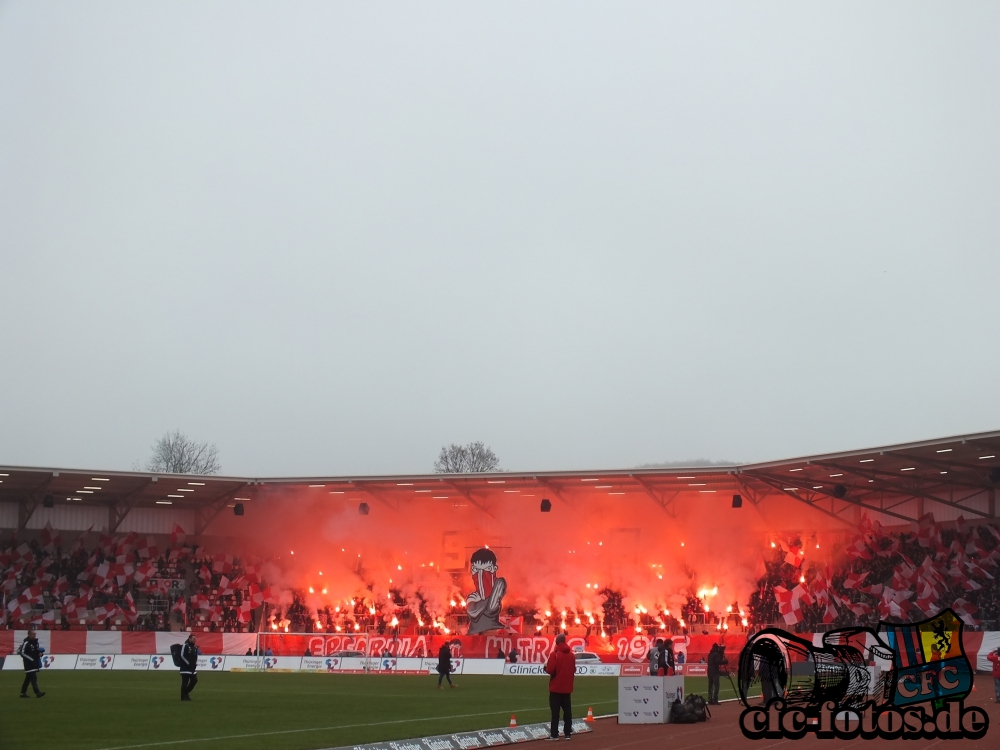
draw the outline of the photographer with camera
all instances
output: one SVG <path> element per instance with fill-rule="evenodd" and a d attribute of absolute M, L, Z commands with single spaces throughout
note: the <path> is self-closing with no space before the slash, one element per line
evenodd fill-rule
<path fill-rule="evenodd" d="M 708 690 L 708 704 L 715 705 L 719 704 L 720 677 L 722 669 L 728 662 L 723 645 L 718 643 L 713 645 L 707 658 L 707 673 L 709 685 Z"/>
<path fill-rule="evenodd" d="M 25 675 L 20 694 L 20 698 L 28 698 L 27 692 L 29 685 L 33 688 L 36 697 L 41 698 L 46 694 L 40 690 L 37 680 L 37 674 L 42 668 L 41 658 L 44 653 L 45 649 L 40 647 L 34 630 L 29 630 L 17 653 L 22 657 Z"/>
<path fill-rule="evenodd" d="M 997 649 L 990 653 L 985 657 L 992 663 L 992 675 L 994 680 L 995 694 L 995 702 L 1000 703 L 1000 646 Z"/>

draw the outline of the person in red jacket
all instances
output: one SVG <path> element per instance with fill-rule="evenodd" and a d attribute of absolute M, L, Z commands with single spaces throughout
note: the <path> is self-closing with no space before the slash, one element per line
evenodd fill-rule
<path fill-rule="evenodd" d="M 563 714 L 564 738 L 570 740 L 572 732 L 572 714 L 571 703 L 576 667 L 575 656 L 567 645 L 565 634 L 558 634 L 555 641 L 555 646 L 546 663 L 545 670 L 550 676 L 549 691 L 549 701 L 551 712 L 550 740 L 558 740 L 558 725 L 560 708 Z"/>
<path fill-rule="evenodd" d="M 992 663 L 992 675 L 994 679 L 995 693 L 995 702 L 1000 703 L 1000 647 L 994 651 L 988 654 L 986 658 Z"/>

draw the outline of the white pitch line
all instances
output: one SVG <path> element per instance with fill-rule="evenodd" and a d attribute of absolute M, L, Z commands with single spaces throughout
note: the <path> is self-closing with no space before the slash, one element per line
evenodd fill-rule
<path fill-rule="evenodd" d="M 414 722 L 432 721 L 496 715 L 505 715 L 508 710 L 445 716 L 419 718 L 323 727 L 306 728 L 210 737 L 186 739 L 101 748 L 98 750 L 131 750 L 137 748 L 158 747 L 194 743 L 267 736 L 283 735 L 288 734 L 390 725 Z M 544 708 L 532 707 L 521 709 L 514 709 L 514 712 L 548 711 Z M 590 705 L 603 705 L 617 701 L 605 701 Z"/>

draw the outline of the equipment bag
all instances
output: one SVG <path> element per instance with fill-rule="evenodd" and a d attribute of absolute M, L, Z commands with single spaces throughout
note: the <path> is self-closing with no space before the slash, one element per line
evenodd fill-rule
<path fill-rule="evenodd" d="M 686 697 L 685 704 L 687 704 L 698 722 L 706 721 L 710 716 L 706 700 L 701 696 L 696 694 L 692 694 Z"/>
<path fill-rule="evenodd" d="M 697 718 L 691 708 L 690 704 L 675 699 L 671 706 L 670 721 L 673 723 L 684 724 L 697 723 Z"/>
<path fill-rule="evenodd" d="M 170 651 L 172 656 L 173 662 L 175 666 L 179 667 L 183 666 L 183 662 L 181 656 L 183 646 L 180 644 L 174 644 L 170 646 Z"/>

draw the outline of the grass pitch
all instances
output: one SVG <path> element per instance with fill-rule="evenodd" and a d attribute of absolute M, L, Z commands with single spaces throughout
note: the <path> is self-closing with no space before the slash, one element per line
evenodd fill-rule
<path fill-rule="evenodd" d="M 143 748 L 173 750 L 310 750 L 370 742 L 506 726 L 513 712 L 521 725 L 549 719 L 546 677 L 454 676 L 457 689 L 436 690 L 436 676 L 225 673 L 203 673 L 189 703 L 179 701 L 180 678 L 176 673 L 47 671 L 40 675 L 40 687 L 48 694 L 42 699 L 18 698 L 23 672 L 0 672 L 0 747 L 4 750 L 119 750 Z M 575 680 L 574 712 L 582 718 L 590 705 L 597 715 L 617 712 L 617 678 L 588 677 Z"/>

